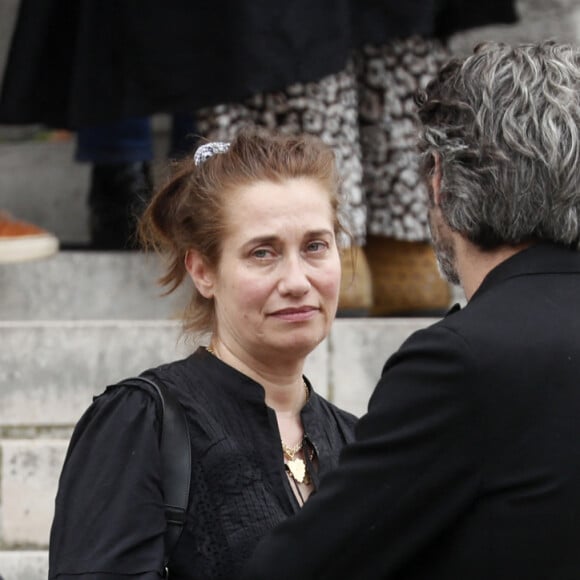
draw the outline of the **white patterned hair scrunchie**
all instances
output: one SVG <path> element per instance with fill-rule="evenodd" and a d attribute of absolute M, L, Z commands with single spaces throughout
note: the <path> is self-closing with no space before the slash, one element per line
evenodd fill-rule
<path fill-rule="evenodd" d="M 196 166 L 199 166 L 211 157 L 217 154 L 221 154 L 227 152 L 230 146 L 230 142 L 210 142 L 200 146 L 196 151 L 194 155 L 194 162 Z"/>

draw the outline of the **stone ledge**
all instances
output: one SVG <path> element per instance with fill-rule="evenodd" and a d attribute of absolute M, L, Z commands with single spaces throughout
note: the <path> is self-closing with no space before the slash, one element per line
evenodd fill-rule
<path fill-rule="evenodd" d="M 186 355 L 186 345 L 179 343 L 180 324 L 166 321 L 110 321 L 66 322 L 38 323 L 0 323 L 3 347 L 0 351 L 0 384 L 4 385 L 0 393 L 0 425 L 6 427 L 43 426 L 69 426 L 74 424 L 95 395 L 103 391 L 106 385 L 136 374 L 147 368 Z"/>
<path fill-rule="evenodd" d="M 49 322 L 0 322 L 0 333 L 3 338 L 3 347 L 0 351 L 0 384 L 5 385 L 0 392 L 0 427 L 7 435 L 36 429 L 47 430 L 73 426 L 95 395 L 103 391 L 107 385 L 137 374 L 148 368 L 186 356 L 196 348 L 198 342 L 180 341 L 181 323 L 168 321 L 53 321 Z M 310 356 L 306 365 L 306 373 L 323 396 L 328 395 L 328 350 L 324 342 Z"/>
<path fill-rule="evenodd" d="M 5 385 L 0 392 L 0 426 L 16 432 L 29 427 L 64 427 L 73 425 L 94 396 L 102 391 L 106 385 L 136 374 L 147 368 L 185 356 L 195 348 L 195 343 L 179 342 L 180 323 L 168 321 L 55 321 L 51 322 L 0 322 L 0 331 L 4 345 L 0 352 L 0 384 Z M 430 324 L 434 319 L 386 319 L 336 319 L 330 335 L 307 359 L 305 372 L 320 393 L 358 415 L 364 412 L 368 398 L 388 357 L 412 331 Z"/>
<path fill-rule="evenodd" d="M 48 577 L 48 551 L 30 551 L 26 550 L 8 551 L 0 550 L 0 575 L 5 580 L 46 580 Z"/>
<path fill-rule="evenodd" d="M 162 272 L 162 265 L 159 257 L 138 252 L 110 252 L 66 251 L 44 260 L 0 265 L 0 320 L 59 320 L 164 319 L 179 318 L 189 300 L 190 287 L 187 280 L 177 291 L 168 296 L 162 296 L 162 290 L 156 282 Z"/>
<path fill-rule="evenodd" d="M 47 547 L 50 529 L 54 511 L 54 502 L 60 473 L 69 441 L 46 441 L 42 440 L 32 441 L 0 441 L 1 453 L 0 489 L 2 501 L 0 515 L 1 543 L 3 547 Z"/>
<path fill-rule="evenodd" d="M 413 332 L 434 323 L 437 319 L 427 318 L 394 318 L 390 319 L 338 319 L 334 322 L 329 339 L 329 397 L 335 404 L 359 416 L 366 412 L 368 400 L 381 374 L 382 369 L 386 361 Z"/>

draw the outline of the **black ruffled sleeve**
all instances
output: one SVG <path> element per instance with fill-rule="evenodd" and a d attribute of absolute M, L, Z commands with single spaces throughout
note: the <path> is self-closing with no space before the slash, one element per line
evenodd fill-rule
<path fill-rule="evenodd" d="M 160 476 L 159 425 L 155 399 L 139 388 L 127 387 L 111 387 L 93 402 L 75 428 L 60 479 L 50 540 L 50 564 L 49 579 L 54 580 L 121 580 L 126 578 L 152 580 L 160 577 L 163 561 L 165 521 L 163 496 Z"/>

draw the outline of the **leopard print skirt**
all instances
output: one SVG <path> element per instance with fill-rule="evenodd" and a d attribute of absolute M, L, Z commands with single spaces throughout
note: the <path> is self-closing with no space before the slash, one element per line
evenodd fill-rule
<path fill-rule="evenodd" d="M 354 53 L 345 70 L 312 83 L 296 83 L 282 91 L 256 94 L 242 103 L 231 103 L 205 108 L 196 112 L 197 127 L 202 138 L 228 142 L 242 126 L 255 125 L 293 134 L 303 132 L 315 134 L 334 149 L 342 179 L 341 189 L 342 217 L 357 245 L 364 245 L 367 233 L 407 240 L 428 240 L 426 189 L 419 177 L 416 141 L 418 127 L 414 99 L 416 90 L 425 86 L 450 54 L 439 41 L 412 37 L 379 46 L 366 46 Z"/>

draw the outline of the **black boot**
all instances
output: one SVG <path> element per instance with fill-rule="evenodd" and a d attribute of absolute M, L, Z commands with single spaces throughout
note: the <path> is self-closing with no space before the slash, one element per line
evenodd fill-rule
<path fill-rule="evenodd" d="M 133 249 L 137 248 L 136 231 L 137 221 L 150 197 L 152 189 L 152 181 L 150 173 L 150 164 L 146 162 L 115 164 L 95 164 L 92 169 L 89 196 L 91 245 L 92 249 L 121 250 Z"/>

